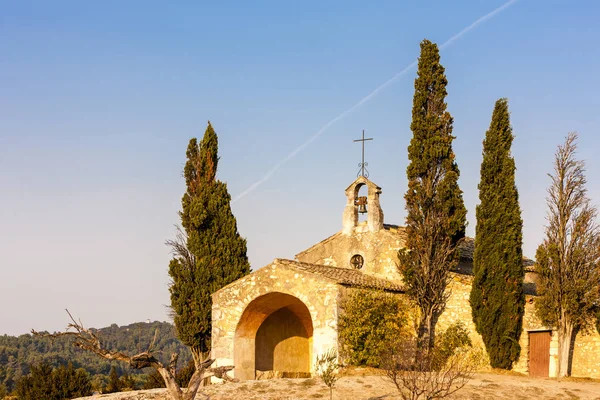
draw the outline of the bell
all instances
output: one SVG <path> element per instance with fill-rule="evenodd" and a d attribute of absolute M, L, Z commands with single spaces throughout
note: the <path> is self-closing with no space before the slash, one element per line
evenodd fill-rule
<path fill-rule="evenodd" d="M 360 214 L 364 214 L 368 212 L 367 211 L 366 204 L 359 204 L 358 211 Z"/>
<path fill-rule="evenodd" d="M 367 212 L 367 207 L 366 209 L 367 201 L 367 197 L 365 196 L 361 196 L 357 198 L 355 202 L 358 207 L 358 212 L 362 214 L 368 213 Z"/>

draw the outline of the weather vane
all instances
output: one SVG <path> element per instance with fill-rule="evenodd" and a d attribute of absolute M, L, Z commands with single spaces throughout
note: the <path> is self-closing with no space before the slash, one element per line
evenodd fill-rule
<path fill-rule="evenodd" d="M 362 162 L 358 164 L 359 168 L 360 168 L 358 173 L 357 176 L 362 176 L 366 178 L 370 177 L 369 176 L 369 173 L 367 169 L 368 163 L 365 162 L 364 155 L 365 141 L 372 140 L 374 139 L 372 138 L 365 138 L 365 132 L 363 129 L 362 134 L 362 139 L 358 139 L 353 141 L 356 142 L 362 142 Z"/>

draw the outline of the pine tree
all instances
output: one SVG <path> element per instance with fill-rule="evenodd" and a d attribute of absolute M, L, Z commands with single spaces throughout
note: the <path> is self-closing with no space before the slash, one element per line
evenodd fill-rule
<path fill-rule="evenodd" d="M 118 374 L 115 366 L 112 366 L 109 373 L 109 381 L 107 385 L 103 391 L 103 393 L 111 393 L 120 392 L 122 388 L 121 381 Z"/>
<path fill-rule="evenodd" d="M 522 248 L 522 222 L 517 189 L 515 182 L 515 162 L 511 154 L 511 147 L 513 139 L 507 100 L 499 99 L 495 105 L 490 126 L 483 141 L 483 160 L 481 166 L 479 189 L 480 204 L 476 207 L 476 217 L 477 221 L 474 256 L 474 279 L 470 296 L 473 319 L 477 330 L 482 336 L 490 361 L 491 366 L 495 368 L 510 369 L 519 356 L 520 352 L 519 339 L 521 334 L 525 300 L 522 286 L 524 275 Z"/>
<path fill-rule="evenodd" d="M 422 40 L 418 67 L 418 76 L 415 81 L 411 128 L 413 135 L 408 149 L 410 162 L 407 168 L 408 188 L 405 196 L 407 213 L 405 249 L 399 252 L 399 268 L 409 295 L 420 309 L 418 328 L 418 348 L 427 351 L 433 347 L 436 322 L 444 309 L 447 299 L 446 289 L 449 279 L 449 271 L 458 263 L 457 245 L 465 234 L 466 214 L 461 191 L 458 185 L 459 171 L 452 148 L 452 119 L 445 102 L 447 81 L 444 68 L 441 64 L 437 45 L 427 40 Z"/>
<path fill-rule="evenodd" d="M 184 230 L 179 232 L 177 240 L 167 242 L 172 248 L 175 257 L 170 261 L 169 272 L 173 282 L 170 288 L 171 303 L 177 334 L 180 340 L 191 348 L 196 365 L 203 360 L 210 348 L 211 332 L 211 293 L 249 273 L 250 267 L 246 253 L 246 240 L 239 235 L 235 218 L 232 213 L 230 205 L 231 198 L 227 190 L 226 184 L 216 179 L 218 156 L 218 138 L 209 121 L 203 139 L 199 144 L 195 138 L 190 140 L 186 153 L 187 159 L 184 169 L 184 174 L 187 190 L 182 199 L 181 224 Z"/>

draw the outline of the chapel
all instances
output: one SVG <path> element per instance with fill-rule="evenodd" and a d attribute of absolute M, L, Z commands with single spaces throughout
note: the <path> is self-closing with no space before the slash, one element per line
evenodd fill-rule
<path fill-rule="evenodd" d="M 337 323 L 344 297 L 348 292 L 357 288 L 381 290 L 401 296 L 405 295 L 401 277 L 396 266 L 398 251 L 404 247 L 405 232 L 403 227 L 384 223 L 384 214 L 380 204 L 381 188 L 371 181 L 363 173 L 345 191 L 347 201 L 343 209 L 341 230 L 296 255 L 294 260 L 278 259 L 217 291 L 212 296 L 212 356 L 215 360 L 215 366 L 234 365 L 234 376 L 241 380 L 264 379 L 274 377 L 309 377 L 313 373 L 317 356 L 338 347 Z M 549 377 L 556 376 L 558 368 L 558 344 L 555 331 L 542 325 L 536 316 L 534 308 L 536 279 L 532 261 L 524 258 L 526 304 L 521 337 L 521 356 L 513 367 L 514 371 L 534 376 Z M 472 280 L 473 239 L 466 237 L 460 249 L 460 263 L 452 274 L 452 280 L 448 288 L 450 296 L 436 329 L 443 329 L 458 320 L 468 328 L 473 345 L 484 347 L 472 321 L 469 299 Z M 600 335 L 595 332 L 587 335 L 578 335 L 573 354 L 572 376 L 600 378 Z M 358 215 L 366 216 L 362 222 Z"/>

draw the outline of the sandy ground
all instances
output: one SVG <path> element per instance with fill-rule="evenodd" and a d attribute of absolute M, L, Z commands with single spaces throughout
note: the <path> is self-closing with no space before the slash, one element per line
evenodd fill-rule
<path fill-rule="evenodd" d="M 571 379 L 559 381 L 554 379 L 540 379 L 511 375 L 487 374 L 477 374 L 467 386 L 450 398 L 455 399 L 509 399 L 513 400 L 528 399 L 600 399 L 600 382 L 577 379 Z M 196 400 L 296 400 L 329 399 L 329 389 L 316 378 L 310 379 L 276 379 L 260 381 L 250 381 L 235 383 L 216 384 L 205 388 L 197 395 Z M 333 400 L 392 400 L 401 399 L 396 390 L 395 386 L 380 376 L 348 376 L 340 378 L 333 392 Z M 153 389 L 155 390 L 99 395 L 83 398 L 89 400 L 168 400 L 165 389 Z"/>

